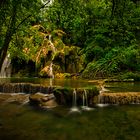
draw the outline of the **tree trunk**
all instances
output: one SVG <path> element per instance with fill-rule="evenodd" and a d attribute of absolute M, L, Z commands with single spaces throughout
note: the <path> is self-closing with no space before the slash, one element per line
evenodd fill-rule
<path fill-rule="evenodd" d="M 5 38 L 4 45 L 3 44 L 3 49 L 1 49 L 1 53 L 0 62 L 0 70 L 1 72 L 2 65 L 7 54 L 7 49 L 8 51 L 9 44 L 11 40 L 12 35 L 8 34 L 7 34 Z"/>
<path fill-rule="evenodd" d="M 11 23 L 10 21 L 9 26 L 6 32 L 5 38 L 4 41 L 2 49 L 1 47 L 0 60 L 0 70 L 1 72 L 2 65 L 7 54 L 7 52 L 9 45 L 10 42 L 14 33 L 15 33 L 15 27 L 16 19 L 17 5 L 16 4 L 14 5 L 13 6 L 11 19 Z"/>

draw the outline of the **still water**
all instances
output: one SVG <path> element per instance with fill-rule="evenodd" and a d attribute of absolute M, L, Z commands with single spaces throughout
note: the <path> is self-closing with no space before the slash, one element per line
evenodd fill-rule
<path fill-rule="evenodd" d="M 107 83 L 105 84 L 106 88 L 112 92 L 140 92 L 140 82 L 109 82 L 111 83 Z"/>
<path fill-rule="evenodd" d="M 140 137 L 140 105 L 112 105 L 105 107 L 101 107 L 93 106 L 93 110 L 89 111 L 83 111 L 75 113 L 70 113 L 70 107 L 66 106 L 59 106 L 55 108 L 46 110 L 44 109 L 36 108 L 27 103 L 23 105 L 16 102 L 10 103 L 4 103 L 0 101 L 0 140 L 138 140 Z M 133 91 L 140 91 L 139 83 L 106 83 L 106 88 L 112 92 Z M 81 87 L 93 86 L 97 83 L 89 83 L 84 80 L 56 80 L 52 81 L 53 86 L 54 85 L 60 86 Z M 50 80 L 38 79 L 39 78 L 31 79 L 27 78 L 19 79 L 21 78 L 15 79 L 1 79 L 0 83 L 9 82 L 16 83 L 14 82 L 20 83 L 27 82 L 37 84 L 41 84 L 46 85 L 50 84 Z"/>
<path fill-rule="evenodd" d="M 43 110 L 31 107 L 30 105 L 22 106 L 15 104 L 9 104 L 5 105 L 0 105 L 0 139 L 3 140 L 61 140 L 138 140 L 140 137 L 140 105 L 109 106 L 104 108 L 95 108 L 93 111 L 77 113 L 73 114 L 69 114 L 69 108 L 67 107 L 60 106 L 54 109 L 50 110 Z"/>
<path fill-rule="evenodd" d="M 90 83 L 86 80 L 81 80 L 65 79 L 50 79 L 34 78 L 0 78 L 0 84 L 5 83 L 29 83 L 38 84 L 46 86 L 50 86 L 50 85 L 54 86 L 58 86 L 67 87 L 75 88 L 94 86 L 94 83 Z"/>

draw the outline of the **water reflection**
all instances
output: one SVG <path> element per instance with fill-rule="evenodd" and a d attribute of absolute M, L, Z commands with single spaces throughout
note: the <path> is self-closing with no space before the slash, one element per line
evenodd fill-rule
<path fill-rule="evenodd" d="M 109 89 L 111 93 L 112 92 L 140 92 L 140 82 L 109 82 L 111 83 L 106 83 L 105 88 Z"/>
<path fill-rule="evenodd" d="M 52 86 L 57 86 L 68 87 L 75 88 L 84 87 L 82 88 L 87 87 L 91 87 L 95 85 L 92 83 L 88 83 L 88 81 L 86 80 L 81 80 L 65 79 L 51 79 L 51 82 L 50 79 L 34 78 L 0 78 L 0 84 L 5 83 L 30 83 L 37 84 L 41 84 L 45 86 L 54 85 Z"/>

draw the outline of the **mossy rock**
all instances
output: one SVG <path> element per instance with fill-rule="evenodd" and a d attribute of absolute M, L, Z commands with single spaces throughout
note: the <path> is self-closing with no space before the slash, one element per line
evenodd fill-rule
<path fill-rule="evenodd" d="M 54 95 L 56 98 L 57 103 L 61 105 L 72 105 L 73 101 L 73 95 L 74 89 L 72 88 L 60 87 L 58 87 L 53 90 Z M 82 105 L 83 103 L 83 96 L 85 93 L 86 91 L 87 96 L 86 94 L 88 103 L 90 105 L 94 104 L 93 103 L 93 98 L 99 94 L 99 89 L 98 91 L 97 87 L 94 87 L 90 88 L 85 88 L 87 89 L 79 88 L 75 89 L 76 93 L 77 93 L 76 95 L 76 99 L 77 105 Z"/>
<path fill-rule="evenodd" d="M 72 88 L 58 87 L 53 90 L 54 95 L 56 98 L 57 103 L 61 105 L 70 105 L 72 100 L 73 89 Z"/>

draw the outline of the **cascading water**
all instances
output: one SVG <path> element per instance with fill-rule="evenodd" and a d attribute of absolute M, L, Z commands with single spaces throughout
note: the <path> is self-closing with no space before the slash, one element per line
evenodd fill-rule
<path fill-rule="evenodd" d="M 92 107 L 91 109 L 88 105 L 88 99 L 87 92 L 84 88 L 83 99 L 83 104 L 81 108 L 84 110 L 89 111 L 94 109 Z"/>
<path fill-rule="evenodd" d="M 52 68 L 53 64 L 52 62 L 50 65 L 50 86 L 54 85 L 52 84 L 54 77 L 53 70 L 53 66 Z"/>
<path fill-rule="evenodd" d="M 52 42 L 52 37 L 53 36 L 49 35 L 49 43 L 51 48 L 54 54 L 56 52 L 56 48 L 55 48 L 53 43 Z"/>
<path fill-rule="evenodd" d="M 50 74 L 49 72 L 50 76 L 50 86 L 52 86 L 53 78 L 54 80 L 53 67 L 53 63 L 51 61 L 50 68 Z M 50 46 L 53 52 L 53 55 L 56 51 L 56 50 L 52 42 L 52 38 L 50 34 L 49 36 L 49 40 Z"/>
<path fill-rule="evenodd" d="M 102 95 L 103 92 L 110 91 L 105 88 L 103 87 L 105 86 L 101 85 L 101 89 L 98 96 L 98 102 L 97 106 L 100 107 L 105 107 L 109 105 L 108 103 L 104 103 L 104 101 Z"/>
<path fill-rule="evenodd" d="M 80 113 L 80 111 L 78 107 L 77 106 L 77 93 L 75 89 L 74 88 L 73 93 L 72 106 L 71 110 L 70 108 L 70 113 L 71 113 L 75 112 Z"/>
<path fill-rule="evenodd" d="M 7 77 L 11 77 L 11 63 L 10 54 L 8 54 L 5 59 L 2 65 L 2 67 L 0 73 L 0 77 L 3 78 Z"/>

